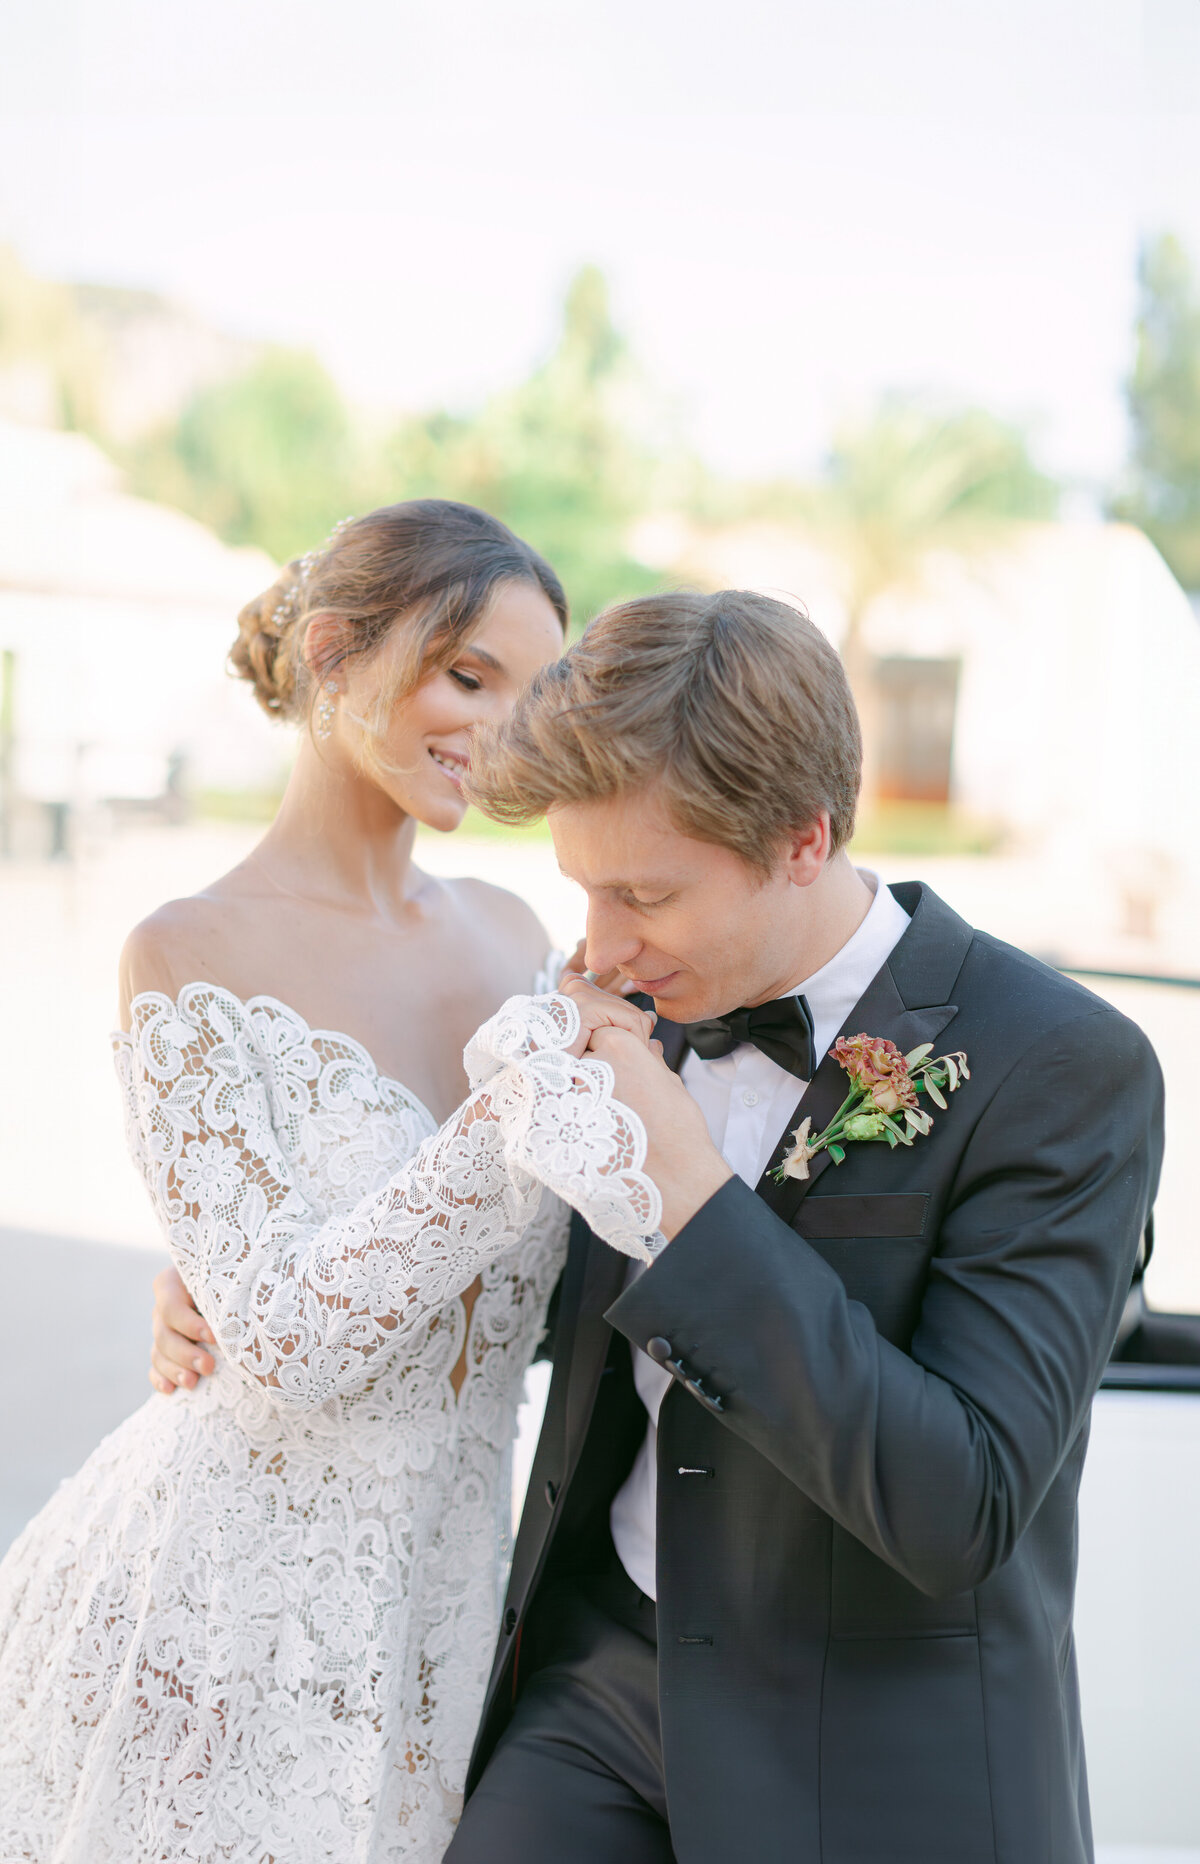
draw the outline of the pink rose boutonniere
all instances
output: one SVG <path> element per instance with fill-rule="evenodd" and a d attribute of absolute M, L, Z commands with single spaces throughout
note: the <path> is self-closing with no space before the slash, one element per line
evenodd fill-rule
<path fill-rule="evenodd" d="M 916 1136 L 929 1133 L 934 1116 L 918 1102 L 923 1092 L 943 1111 L 948 1105 L 944 1092 L 955 1091 L 970 1076 L 965 1053 L 959 1051 L 931 1060 L 932 1042 L 903 1055 L 891 1040 L 861 1034 L 851 1038 L 839 1038 L 830 1053 L 848 1073 L 852 1088 L 831 1122 L 820 1134 L 810 1138 L 811 1118 L 806 1118 L 794 1132 L 792 1149 L 772 1175 L 778 1181 L 809 1178 L 809 1160 L 826 1149 L 836 1165 L 844 1162 L 846 1141 L 885 1141 L 892 1147 L 913 1144 Z"/>

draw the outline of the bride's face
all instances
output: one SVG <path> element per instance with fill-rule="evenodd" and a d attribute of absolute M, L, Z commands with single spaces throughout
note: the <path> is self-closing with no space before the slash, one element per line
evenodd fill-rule
<path fill-rule="evenodd" d="M 404 812 L 437 831 L 457 828 L 467 807 L 461 788 L 469 764 L 471 731 L 478 723 L 498 721 L 510 711 L 520 691 L 540 668 L 560 655 L 564 643 L 559 620 L 547 597 L 533 585 L 513 582 L 499 588 L 486 619 L 447 667 L 436 672 L 393 708 L 385 726 L 367 747 L 362 720 L 370 720 L 404 649 L 401 625 L 366 665 L 347 664 L 342 675 L 333 742 L 351 754 L 363 773 Z"/>

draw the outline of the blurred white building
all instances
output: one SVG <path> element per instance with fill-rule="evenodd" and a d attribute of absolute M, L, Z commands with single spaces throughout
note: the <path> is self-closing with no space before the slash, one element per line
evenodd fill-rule
<path fill-rule="evenodd" d="M 918 591 L 881 598 L 867 615 L 865 640 L 877 658 L 880 688 L 876 774 L 883 799 L 946 802 L 997 830 L 1006 865 L 1031 888 L 1029 944 L 1086 961 L 1200 973 L 1200 837 L 1196 817 L 1196 747 L 1200 737 L 1200 627 L 1190 602 L 1151 543 L 1134 527 L 1083 523 L 1024 525 L 1003 549 L 982 560 L 931 560 Z M 836 644 L 845 626 L 836 565 L 796 535 L 769 526 L 691 535 L 664 522 L 634 539 L 635 549 L 705 587 L 752 586 L 802 604 Z"/>
<path fill-rule="evenodd" d="M 0 422 L 0 641 L 9 692 L 9 796 L 62 811 L 78 811 L 103 800 L 148 801 L 165 796 L 182 770 L 195 788 L 232 789 L 270 784 L 279 771 L 287 745 L 223 670 L 240 606 L 271 579 L 274 568 L 262 552 L 230 549 L 195 520 L 125 493 L 118 469 L 84 436 Z"/>

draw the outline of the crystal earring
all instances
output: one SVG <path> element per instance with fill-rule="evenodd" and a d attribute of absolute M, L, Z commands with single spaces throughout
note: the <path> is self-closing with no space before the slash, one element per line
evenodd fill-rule
<path fill-rule="evenodd" d="M 324 742 L 331 736 L 336 709 L 332 695 L 336 695 L 338 688 L 335 681 L 330 680 L 325 683 L 324 694 L 316 708 L 315 736 Z"/>

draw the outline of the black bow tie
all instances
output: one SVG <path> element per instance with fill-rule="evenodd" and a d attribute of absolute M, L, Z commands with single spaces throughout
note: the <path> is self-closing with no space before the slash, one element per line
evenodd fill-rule
<path fill-rule="evenodd" d="M 688 1043 L 702 1059 L 714 1059 L 729 1054 L 738 1044 L 751 1043 L 778 1065 L 802 1080 L 811 1080 L 814 1070 L 814 1029 L 810 1008 L 804 996 L 791 995 L 749 1008 L 740 1008 L 726 1015 L 685 1025 Z"/>

